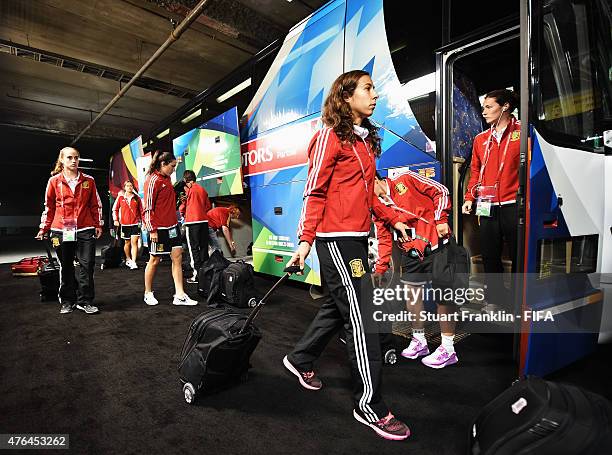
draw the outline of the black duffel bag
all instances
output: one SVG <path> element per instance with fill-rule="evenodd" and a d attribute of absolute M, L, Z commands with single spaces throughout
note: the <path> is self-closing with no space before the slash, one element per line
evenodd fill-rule
<path fill-rule="evenodd" d="M 207 261 L 203 263 L 198 272 L 198 290 L 199 294 L 207 298 L 207 303 L 209 304 L 213 302 L 215 298 L 221 294 L 222 286 L 222 281 L 223 271 L 230 265 L 230 261 L 224 257 L 220 250 L 214 250 Z"/>
<path fill-rule="evenodd" d="M 609 401 L 600 396 L 571 385 L 555 383 L 535 377 L 530 377 L 515 383 L 483 408 L 470 429 L 469 455 L 597 455 L 612 454 L 612 406 Z"/>
<path fill-rule="evenodd" d="M 440 245 L 440 250 L 434 256 L 432 266 L 432 285 L 435 288 L 448 289 L 465 289 L 469 288 L 469 277 L 471 265 L 470 255 L 466 249 L 458 244 L 453 236 L 450 236 L 446 245 Z"/>

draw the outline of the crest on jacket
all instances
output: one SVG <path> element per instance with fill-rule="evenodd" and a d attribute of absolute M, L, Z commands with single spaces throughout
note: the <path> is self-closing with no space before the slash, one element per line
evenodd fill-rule
<path fill-rule="evenodd" d="M 407 191 L 407 187 L 401 182 L 397 184 L 396 184 L 395 188 L 400 195 L 404 195 Z"/>

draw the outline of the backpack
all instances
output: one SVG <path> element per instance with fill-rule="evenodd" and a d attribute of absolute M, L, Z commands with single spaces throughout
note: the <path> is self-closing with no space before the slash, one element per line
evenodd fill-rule
<path fill-rule="evenodd" d="M 223 255 L 220 250 L 214 250 L 207 261 L 203 263 L 198 272 L 198 291 L 202 296 L 207 297 L 207 303 L 209 306 L 221 291 L 223 271 L 231 264 Z"/>
<path fill-rule="evenodd" d="M 252 266 L 242 261 L 237 261 L 232 263 L 223 271 L 221 295 L 227 303 L 235 307 L 242 308 L 254 307 L 257 302 L 254 283 L 254 270 Z"/>
<path fill-rule="evenodd" d="M 466 289 L 469 287 L 469 279 L 471 264 L 470 254 L 465 248 L 457 244 L 455 239 L 452 235 L 445 246 L 440 245 L 441 250 L 434 254 L 432 266 L 432 286 L 436 288 L 457 290 L 461 288 Z"/>

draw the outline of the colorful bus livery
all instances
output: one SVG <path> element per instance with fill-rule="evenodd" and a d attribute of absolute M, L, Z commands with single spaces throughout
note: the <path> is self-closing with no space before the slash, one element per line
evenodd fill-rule
<path fill-rule="evenodd" d="M 377 166 L 385 175 L 388 169 L 416 165 L 439 169 L 439 165 L 431 153 L 425 151 L 433 149 L 431 142 L 422 131 L 402 93 L 401 86 L 394 69 L 386 38 L 382 0 L 336 0 L 327 4 L 290 31 L 270 68 L 246 110 L 242 123 L 242 139 L 243 173 L 251 189 L 251 202 L 253 229 L 253 262 L 256 271 L 281 276 L 283 266 L 297 245 L 296 231 L 301 209 L 308 164 L 307 147 L 313 134 L 322 124 L 320 120 L 322 104 L 333 81 L 339 74 L 354 69 L 363 69 L 371 74 L 379 95 L 377 107 L 372 119 L 380 128 L 382 153 Z M 292 277 L 315 285 L 320 283 L 318 261 L 313 252 L 304 277 Z"/>

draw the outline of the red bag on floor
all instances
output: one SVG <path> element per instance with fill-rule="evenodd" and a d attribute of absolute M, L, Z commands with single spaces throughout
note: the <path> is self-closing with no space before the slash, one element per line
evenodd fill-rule
<path fill-rule="evenodd" d="M 36 257 L 31 257 L 25 258 L 16 263 L 11 265 L 11 269 L 13 276 L 36 276 L 45 264 L 49 262 L 48 258 L 44 256 L 40 256 Z"/>

